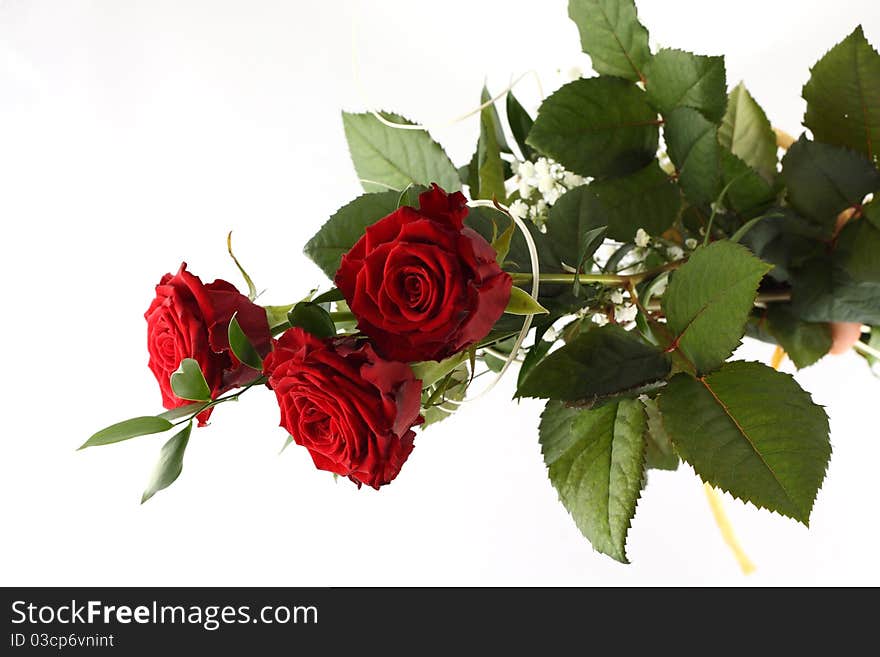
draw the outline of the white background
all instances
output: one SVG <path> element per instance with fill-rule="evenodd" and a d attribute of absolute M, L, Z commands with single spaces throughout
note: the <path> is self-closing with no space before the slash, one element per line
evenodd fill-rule
<path fill-rule="evenodd" d="M 3 453 L 0 459 L 0 583 L 7 585 L 70 585 L 775 584 L 879 584 L 876 472 L 880 458 L 876 413 L 880 384 L 855 355 L 831 358 L 797 376 L 831 415 L 834 455 L 809 528 L 725 498 L 734 527 L 759 571 L 745 579 L 724 546 L 694 472 L 652 473 L 629 536 L 630 567 L 593 553 L 567 515 L 546 478 L 536 437 L 539 403 L 512 403 L 510 382 L 422 436 L 398 480 L 378 493 L 316 471 L 303 448 L 276 455 L 284 440 L 272 394 L 258 390 L 216 412 L 211 427 L 193 432 L 181 479 L 141 507 L 138 501 L 163 439 L 155 436 L 80 452 L 74 450 L 91 432 L 113 421 L 160 410 L 158 389 L 146 366 L 144 313 L 158 278 L 185 259 L 197 275 L 240 282 L 224 251 L 226 231 L 234 229 L 238 254 L 271 303 L 292 302 L 323 280 L 300 247 L 332 212 L 360 192 L 345 146 L 339 111 L 364 109 L 368 101 L 429 124 L 444 123 L 476 106 L 484 75 L 497 91 L 514 75 L 535 68 L 547 93 L 563 81 L 559 69 L 589 68 L 563 1 L 497 2 L 160 2 L 7 0 L 0 3 L 0 217 L 4 290 L 2 322 Z M 880 43 L 880 7 L 875 0 L 717 3 L 700 0 L 640 0 L 640 13 L 655 43 L 726 56 L 729 85 L 744 78 L 775 124 L 797 134 L 804 106 L 799 94 L 811 64 L 861 22 L 874 45 Z M 477 132 L 476 118 L 433 132 L 459 165 L 471 155 Z M 516 87 L 531 111 L 541 100 L 532 77 Z M 741 354 L 766 361 L 772 348 L 751 342 Z M 362 94 L 352 73 L 353 23 L 356 39 Z"/>

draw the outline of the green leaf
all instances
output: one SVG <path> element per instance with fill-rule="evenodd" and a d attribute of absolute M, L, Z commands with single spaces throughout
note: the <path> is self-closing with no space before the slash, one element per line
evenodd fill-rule
<path fill-rule="evenodd" d="M 440 145 L 435 142 L 426 131 L 394 128 L 385 125 L 370 113 L 355 114 L 342 112 L 343 124 L 353 163 L 366 192 L 381 192 L 389 189 L 402 190 L 411 184 L 429 185 L 435 182 L 448 192 L 456 191 L 461 187 L 456 169 Z M 381 112 L 382 117 L 391 122 L 401 124 L 412 124 L 404 118 L 391 113 Z"/>
<path fill-rule="evenodd" d="M 657 115 L 647 102 L 644 91 L 620 78 L 601 77 L 577 80 L 563 86 L 544 101 L 527 140 L 528 144 L 559 162 L 568 170 L 584 176 L 602 177 L 624 175 L 644 167 L 655 157 L 659 135 Z"/>
<path fill-rule="evenodd" d="M 634 0 L 569 0 L 569 16 L 578 27 L 583 51 L 590 56 L 593 67 L 599 74 L 616 76 L 633 81 L 644 80 L 642 72 L 651 56 L 648 41 L 648 32 L 639 21 Z"/>
<path fill-rule="evenodd" d="M 79 449 L 83 449 L 87 447 L 106 445 L 126 440 L 135 437 L 164 432 L 173 427 L 169 420 L 159 416 L 142 416 L 120 422 L 107 427 L 93 434 Z"/>
<path fill-rule="evenodd" d="M 493 239 L 491 244 L 496 254 L 496 261 L 502 264 L 507 257 L 510 250 L 512 240 L 516 231 L 516 225 L 512 218 L 508 217 L 508 224 L 507 228 Z"/>
<path fill-rule="evenodd" d="M 666 115 L 677 107 L 690 107 L 699 111 L 712 122 L 719 123 L 725 112 L 727 102 L 724 58 L 720 56 L 702 56 L 681 50 L 663 49 L 654 55 L 645 68 L 646 88 L 649 103 L 662 114 Z"/>
<path fill-rule="evenodd" d="M 787 187 L 788 201 L 800 214 L 821 228 L 826 236 L 831 236 L 839 213 L 844 210 L 861 204 L 867 194 L 880 190 L 880 173 L 861 155 L 845 148 L 809 141 L 803 135 L 800 140 L 791 146 L 782 161 L 782 176 Z"/>
<path fill-rule="evenodd" d="M 808 102 L 803 124 L 811 130 L 816 140 L 854 149 L 862 153 L 876 163 L 880 154 L 880 55 L 866 39 L 860 25 L 845 39 L 829 51 L 811 70 L 811 77 L 803 89 L 803 97 Z"/>
<path fill-rule="evenodd" d="M 714 370 L 726 360 L 740 342 L 748 315 L 754 303 L 759 282 L 771 267 L 754 256 L 744 247 L 728 241 L 718 241 L 695 251 L 687 262 L 671 274 L 669 285 L 662 302 L 668 330 L 674 337 L 673 345 L 692 362 L 698 371 L 704 373 Z"/>
<path fill-rule="evenodd" d="M 454 403 L 463 399 L 466 394 L 469 380 L 467 366 L 463 364 L 448 373 L 447 377 L 441 383 L 429 400 L 430 405 L 422 408 L 423 423 L 420 427 L 420 431 L 424 431 L 427 427 L 445 419 L 458 409 L 458 404 Z"/>
<path fill-rule="evenodd" d="M 329 338 L 336 335 L 336 327 L 330 315 L 323 307 L 313 302 L 298 302 L 293 308 L 288 315 L 288 321 L 292 327 L 299 327 L 308 332 L 320 338 Z"/>
<path fill-rule="evenodd" d="M 593 230 L 606 225 L 605 211 L 589 184 L 576 187 L 564 193 L 550 209 L 546 225 L 546 234 L 555 250 L 566 264 L 573 268 L 577 267 L 581 260 L 580 252 L 585 236 Z"/>
<path fill-rule="evenodd" d="M 785 351 L 798 369 L 810 366 L 827 354 L 832 345 L 831 329 L 829 323 L 815 323 L 802 321 L 795 315 L 789 304 L 771 304 L 768 308 L 765 320 L 765 327 L 767 331 Z"/>
<path fill-rule="evenodd" d="M 191 358 L 186 358 L 181 361 L 179 368 L 170 377 L 170 383 L 172 390 L 177 397 L 185 400 L 206 402 L 211 400 L 211 391 L 197 361 Z"/>
<path fill-rule="evenodd" d="M 604 241 L 607 228 L 603 225 L 586 232 L 581 238 L 581 246 L 579 252 L 575 269 L 579 273 L 585 270 L 585 266 L 588 260 L 591 260 Z M 580 295 L 581 284 L 579 278 L 575 278 L 572 289 L 572 293 L 576 296 Z M 591 267 L 586 267 L 588 272 Z"/>
<path fill-rule="evenodd" d="M 400 193 L 396 191 L 388 191 L 383 193 L 363 194 L 338 210 L 305 245 L 304 252 L 331 280 L 334 278 L 343 255 L 364 235 L 366 228 L 393 212 L 397 209 Z"/>
<path fill-rule="evenodd" d="M 647 469 L 670 470 L 677 470 L 680 460 L 664 427 L 659 409 L 655 400 L 644 396 L 639 399 L 644 404 L 647 420 L 647 429 L 645 434 L 646 450 L 646 465 Z"/>
<path fill-rule="evenodd" d="M 727 191 L 725 199 L 727 205 L 740 215 L 750 217 L 762 212 L 776 200 L 776 193 L 773 187 L 755 170 L 725 148 L 720 148 L 720 155 L 722 178 L 722 182 Z"/>
<path fill-rule="evenodd" d="M 173 422 L 175 420 L 185 417 L 194 415 L 205 409 L 207 402 L 196 402 L 174 408 L 161 413 L 156 416 Z"/>
<path fill-rule="evenodd" d="M 829 427 L 826 414 L 790 376 L 758 363 L 737 361 L 725 364 L 719 371 L 699 380 L 681 373 L 673 377 L 659 399 L 664 424 L 680 456 L 689 463 L 703 480 L 761 508 L 766 508 L 807 524 L 816 495 L 824 477 L 831 451 L 828 435 Z"/>
<path fill-rule="evenodd" d="M 179 476 L 182 470 L 182 463 L 184 454 L 192 429 L 191 421 L 186 427 L 171 438 L 161 448 L 159 460 L 156 465 L 141 500 L 142 504 L 148 500 L 157 492 L 170 486 Z"/>
<path fill-rule="evenodd" d="M 291 305 L 277 306 L 263 306 L 266 312 L 268 325 L 274 336 L 278 330 L 288 327 L 287 315 L 295 304 L 289 304 Z"/>
<path fill-rule="evenodd" d="M 660 350 L 639 340 L 634 334 L 614 325 L 609 325 L 583 333 L 561 348 L 551 353 L 533 368 L 520 384 L 517 393 L 518 397 L 536 397 L 589 403 L 599 398 L 630 391 L 665 378 L 670 370 L 669 360 Z"/>
<path fill-rule="evenodd" d="M 232 231 L 230 231 L 227 236 L 227 248 L 230 256 L 245 281 L 248 288 L 248 297 L 250 301 L 254 301 L 258 294 L 256 287 L 253 281 L 234 254 L 232 248 Z"/>
<path fill-rule="evenodd" d="M 504 312 L 509 314 L 518 315 L 541 314 L 546 314 L 549 312 L 526 292 L 521 288 L 514 286 L 511 290 L 510 298 Z"/>
<path fill-rule="evenodd" d="M 501 120 L 494 102 L 485 107 L 481 112 L 487 112 L 491 120 L 490 122 L 494 132 L 495 141 L 501 152 L 511 154 L 512 152 L 506 140 Z M 490 102 L 493 98 L 485 84 L 481 93 L 480 104 L 482 105 Z"/>
<path fill-rule="evenodd" d="M 645 414 L 639 401 L 624 400 L 595 410 L 568 408 L 558 402 L 550 401 L 542 414 L 539 432 L 541 446 L 550 479 L 563 505 L 572 516 L 577 526 L 596 550 L 624 563 L 629 563 L 625 551 L 627 535 L 644 480 L 645 430 Z"/>
<path fill-rule="evenodd" d="M 529 161 L 535 155 L 534 150 L 526 143 L 526 139 L 534 122 L 530 115 L 524 109 L 514 96 L 512 92 L 508 91 L 506 98 L 506 114 L 508 123 L 512 133 L 524 159 Z"/>
<path fill-rule="evenodd" d="M 262 371 L 262 358 L 242 329 L 237 320 L 236 313 L 230 320 L 228 327 L 228 338 L 231 351 L 239 361 L 251 368 L 258 371 Z"/>
<path fill-rule="evenodd" d="M 340 290 L 334 287 L 318 295 L 310 300 L 312 303 L 319 304 L 327 304 L 344 301 L 344 295 Z"/>
<path fill-rule="evenodd" d="M 410 184 L 401 192 L 398 199 L 397 208 L 405 206 L 416 208 L 419 208 L 419 195 L 424 192 L 428 191 L 428 187 L 422 185 Z"/>
<path fill-rule="evenodd" d="M 759 172 L 768 183 L 776 177 L 777 153 L 777 146 L 775 134 L 765 113 L 741 82 L 729 93 L 727 109 L 718 132 L 718 138 L 721 144 L 739 158 L 747 165 Z"/>
<path fill-rule="evenodd" d="M 664 134 L 670 159 L 675 164 L 680 184 L 685 195 L 692 204 L 707 206 L 715 200 L 721 190 L 720 147 L 717 137 L 717 126 L 692 108 L 680 107 L 667 114 L 664 129 Z"/>
<path fill-rule="evenodd" d="M 422 381 L 423 387 L 427 387 L 435 384 L 452 371 L 467 360 L 468 356 L 467 351 L 461 351 L 441 361 L 424 361 L 413 363 L 411 366 L 415 378 Z"/>
<path fill-rule="evenodd" d="M 480 110 L 480 135 L 476 151 L 469 167 L 469 178 L 470 196 L 474 198 L 506 200 L 506 195 L 504 185 L 505 179 L 504 164 L 501 158 L 501 144 L 498 139 L 499 132 L 503 140 L 503 133 L 494 104 Z M 488 99 L 488 92 L 484 89 L 483 97 Z"/>
<path fill-rule="evenodd" d="M 589 186 L 601 202 L 608 227 L 608 237 L 617 241 L 632 242 L 638 229 L 642 228 L 650 235 L 660 235 L 672 225 L 677 217 L 681 206 L 681 198 L 678 186 L 660 167 L 655 159 L 646 167 L 627 176 L 595 182 Z"/>

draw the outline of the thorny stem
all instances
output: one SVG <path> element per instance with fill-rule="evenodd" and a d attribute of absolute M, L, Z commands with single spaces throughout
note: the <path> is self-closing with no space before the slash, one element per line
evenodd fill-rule
<path fill-rule="evenodd" d="M 206 403 L 188 416 L 174 423 L 173 426 L 177 426 L 183 423 L 191 421 L 195 417 L 208 409 L 228 401 L 235 401 L 243 394 L 252 387 L 266 383 L 267 377 L 261 375 L 236 392 L 216 399 Z"/>

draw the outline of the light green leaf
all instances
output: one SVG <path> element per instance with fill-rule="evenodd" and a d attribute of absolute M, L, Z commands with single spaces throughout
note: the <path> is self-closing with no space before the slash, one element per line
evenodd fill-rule
<path fill-rule="evenodd" d="M 639 401 L 625 400 L 594 410 L 570 409 L 559 402 L 549 401 L 542 415 L 539 432 L 541 446 L 550 479 L 563 505 L 570 513 L 579 529 L 596 550 L 623 563 L 628 563 L 626 552 L 627 535 L 644 480 L 645 444 L 645 414 Z"/>
<path fill-rule="evenodd" d="M 817 141 L 848 147 L 859 151 L 876 163 L 880 154 L 880 55 L 865 38 L 862 27 L 858 26 L 848 37 L 829 51 L 811 70 L 811 77 L 803 89 L 803 97 L 808 102 L 803 124 L 810 129 Z"/>
<path fill-rule="evenodd" d="M 148 500 L 157 492 L 170 486 L 179 476 L 182 470 L 182 463 L 184 454 L 192 429 L 191 421 L 186 427 L 167 441 L 161 449 L 159 459 L 152 474 L 149 482 L 142 496 L 141 504 Z"/>
<path fill-rule="evenodd" d="M 126 440 L 135 437 L 164 432 L 173 427 L 169 420 L 159 416 L 142 416 L 120 422 L 107 427 L 93 434 L 79 449 L 83 449 L 87 447 L 106 445 Z"/>
<path fill-rule="evenodd" d="M 288 314 L 295 304 L 289 304 L 291 305 L 277 306 L 263 306 L 266 312 L 268 324 L 274 336 L 278 330 L 288 327 L 287 316 Z"/>
<path fill-rule="evenodd" d="M 692 204 L 707 206 L 715 200 L 721 190 L 720 147 L 717 137 L 717 126 L 700 114 L 697 110 L 687 107 L 679 107 L 670 112 L 666 117 L 664 132 L 669 156 L 676 168 L 680 185 L 685 195 Z"/>
<path fill-rule="evenodd" d="M 801 321 L 793 312 L 790 305 L 777 303 L 769 306 L 765 319 L 765 329 L 785 351 L 798 369 L 810 366 L 826 355 L 831 347 L 832 341 L 830 324 L 822 322 L 817 323 Z"/>
<path fill-rule="evenodd" d="M 248 296 L 249 300 L 254 301 L 258 293 L 255 285 L 253 281 L 234 254 L 232 248 L 232 231 L 230 231 L 227 236 L 227 248 L 230 256 L 245 281 L 248 288 Z"/>
<path fill-rule="evenodd" d="M 295 442 L 295 441 L 292 435 L 288 435 L 283 445 L 279 451 L 279 455 L 283 453 L 289 446 Z"/>
<path fill-rule="evenodd" d="M 382 193 L 366 194 L 360 196 L 338 210 L 305 245 L 304 252 L 332 281 L 338 269 L 343 255 L 364 235 L 366 228 L 393 212 L 397 209 L 400 193 L 396 191 L 387 191 Z"/>
<path fill-rule="evenodd" d="M 207 402 L 196 402 L 174 408 L 161 413 L 157 416 L 173 422 L 175 420 L 185 417 L 194 415 L 205 409 Z"/>
<path fill-rule="evenodd" d="M 719 241 L 696 250 L 687 262 L 671 274 L 669 286 L 661 302 L 667 321 L 667 328 L 674 338 L 673 345 L 702 373 L 712 371 L 726 360 L 740 342 L 748 315 L 754 303 L 759 282 L 772 267 L 757 258 L 746 248 L 728 241 Z"/>
<path fill-rule="evenodd" d="M 492 246 L 496 253 L 496 259 L 498 263 L 503 263 L 507 256 L 510 250 L 511 242 L 516 232 L 516 225 L 512 218 L 508 217 L 508 224 L 507 228 L 495 237 L 492 241 Z"/>
<path fill-rule="evenodd" d="M 800 214 L 822 229 L 825 235 L 832 236 L 838 214 L 845 209 L 861 204 L 867 194 L 880 190 L 880 173 L 869 161 L 859 154 L 845 148 L 810 141 L 804 136 L 791 146 L 782 161 L 782 176 L 787 187 L 788 201 Z"/>
<path fill-rule="evenodd" d="M 423 423 L 420 427 L 420 431 L 424 431 L 428 427 L 447 418 L 458 409 L 457 401 L 461 401 L 465 396 L 470 378 L 466 365 L 462 364 L 454 370 L 448 373 L 444 380 L 439 383 L 437 389 L 428 399 L 429 405 L 422 409 Z"/>
<path fill-rule="evenodd" d="M 768 183 L 776 177 L 777 147 L 775 134 L 765 113 L 741 82 L 729 93 L 727 109 L 718 132 L 718 137 L 721 144 L 749 166 L 759 172 Z"/>
<path fill-rule="evenodd" d="M 228 338 L 231 350 L 233 354 L 240 362 L 257 371 L 262 371 L 262 358 L 242 329 L 237 320 L 236 313 L 230 320 L 228 327 Z"/>
<path fill-rule="evenodd" d="M 727 102 L 724 58 L 720 56 L 702 56 L 681 50 L 661 49 L 645 66 L 646 88 L 649 103 L 661 113 L 665 115 L 677 107 L 690 107 L 699 111 L 712 122 L 719 122 L 724 114 Z"/>
<path fill-rule="evenodd" d="M 644 79 L 642 72 L 651 56 L 648 41 L 648 32 L 639 21 L 634 0 L 569 0 L 569 16 L 578 27 L 583 51 L 589 55 L 594 69 L 600 74 L 616 76 L 633 81 Z"/>
<path fill-rule="evenodd" d="M 637 87 L 620 78 L 600 77 L 574 81 L 562 87 L 544 101 L 527 140 L 528 144 L 559 162 L 567 169 L 584 176 L 602 177 L 624 175 L 643 168 L 654 158 L 658 146 L 659 122 L 656 113 L 648 104 L 644 92 Z"/>
<path fill-rule="evenodd" d="M 703 480 L 761 508 L 766 508 L 807 524 L 816 495 L 824 478 L 831 451 L 828 420 L 824 410 L 813 402 L 792 377 L 759 363 L 737 361 L 725 364 L 719 371 L 697 380 L 684 373 L 673 377 L 659 399 L 664 424 L 680 456 L 689 463 Z"/>
<path fill-rule="evenodd" d="M 370 113 L 355 114 L 343 112 L 343 123 L 353 163 L 366 192 L 381 192 L 389 189 L 402 190 L 411 184 L 429 185 L 435 182 L 448 192 L 456 191 L 461 187 L 456 169 L 440 145 L 435 142 L 425 130 L 395 129 L 385 125 Z M 393 123 L 412 124 L 402 117 L 391 113 L 381 112 L 382 117 Z"/>
<path fill-rule="evenodd" d="M 422 381 L 422 386 L 427 387 L 433 385 L 439 381 L 450 372 L 454 370 L 468 359 L 468 353 L 465 351 L 461 351 L 441 361 L 424 361 L 413 363 L 411 366 L 415 378 Z"/>
<path fill-rule="evenodd" d="M 336 327 L 329 313 L 318 304 L 311 302 L 298 302 L 293 308 L 288 315 L 288 321 L 292 327 L 298 327 L 320 338 L 329 338 L 336 335 Z"/>
<path fill-rule="evenodd" d="M 170 383 L 172 390 L 177 397 L 185 400 L 206 402 L 211 400 L 211 391 L 197 361 L 191 358 L 186 358 L 181 361 L 179 368 L 170 377 Z"/>
<path fill-rule="evenodd" d="M 409 184 L 400 194 L 397 205 L 398 208 L 405 206 L 416 208 L 419 208 L 419 198 L 420 194 L 428 191 L 428 187 L 421 185 Z"/>
<path fill-rule="evenodd" d="M 512 286 L 509 300 L 504 312 L 509 314 L 518 315 L 541 314 L 546 314 L 549 312 L 520 287 Z"/>
<path fill-rule="evenodd" d="M 614 325 L 607 325 L 581 334 L 561 348 L 551 353 L 536 365 L 532 369 L 520 384 L 517 393 L 518 397 L 535 397 L 587 403 L 599 401 L 613 395 L 637 391 L 644 386 L 665 378 L 671 367 L 668 358 L 656 347 L 644 343 L 634 334 Z"/>

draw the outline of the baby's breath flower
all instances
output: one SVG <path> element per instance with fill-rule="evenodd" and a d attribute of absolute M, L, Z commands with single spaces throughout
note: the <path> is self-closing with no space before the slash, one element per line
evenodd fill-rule
<path fill-rule="evenodd" d="M 634 241 L 637 247 L 641 248 L 645 248 L 649 245 L 651 238 L 643 228 L 639 228 L 636 233 Z"/>
<path fill-rule="evenodd" d="M 693 250 L 697 247 L 698 241 L 694 238 L 687 238 L 685 241 L 685 245 L 689 250 Z"/>
<path fill-rule="evenodd" d="M 509 205 L 509 211 L 512 216 L 522 220 L 528 216 L 529 211 L 529 207 L 522 199 L 518 199 Z"/>
<path fill-rule="evenodd" d="M 615 307 L 615 320 L 621 323 L 628 323 L 635 320 L 638 310 L 636 306 L 631 304 L 624 305 Z"/>
<path fill-rule="evenodd" d="M 676 245 L 672 245 L 667 248 L 666 253 L 669 259 L 674 261 L 683 258 L 684 252 L 682 248 Z"/>
<path fill-rule="evenodd" d="M 601 313 L 596 313 L 591 316 L 591 321 L 598 326 L 605 326 L 609 322 L 608 318 L 605 314 Z"/>
<path fill-rule="evenodd" d="M 615 289 L 610 295 L 609 299 L 612 304 L 619 305 L 623 304 L 624 300 L 623 291 L 619 289 Z"/>

